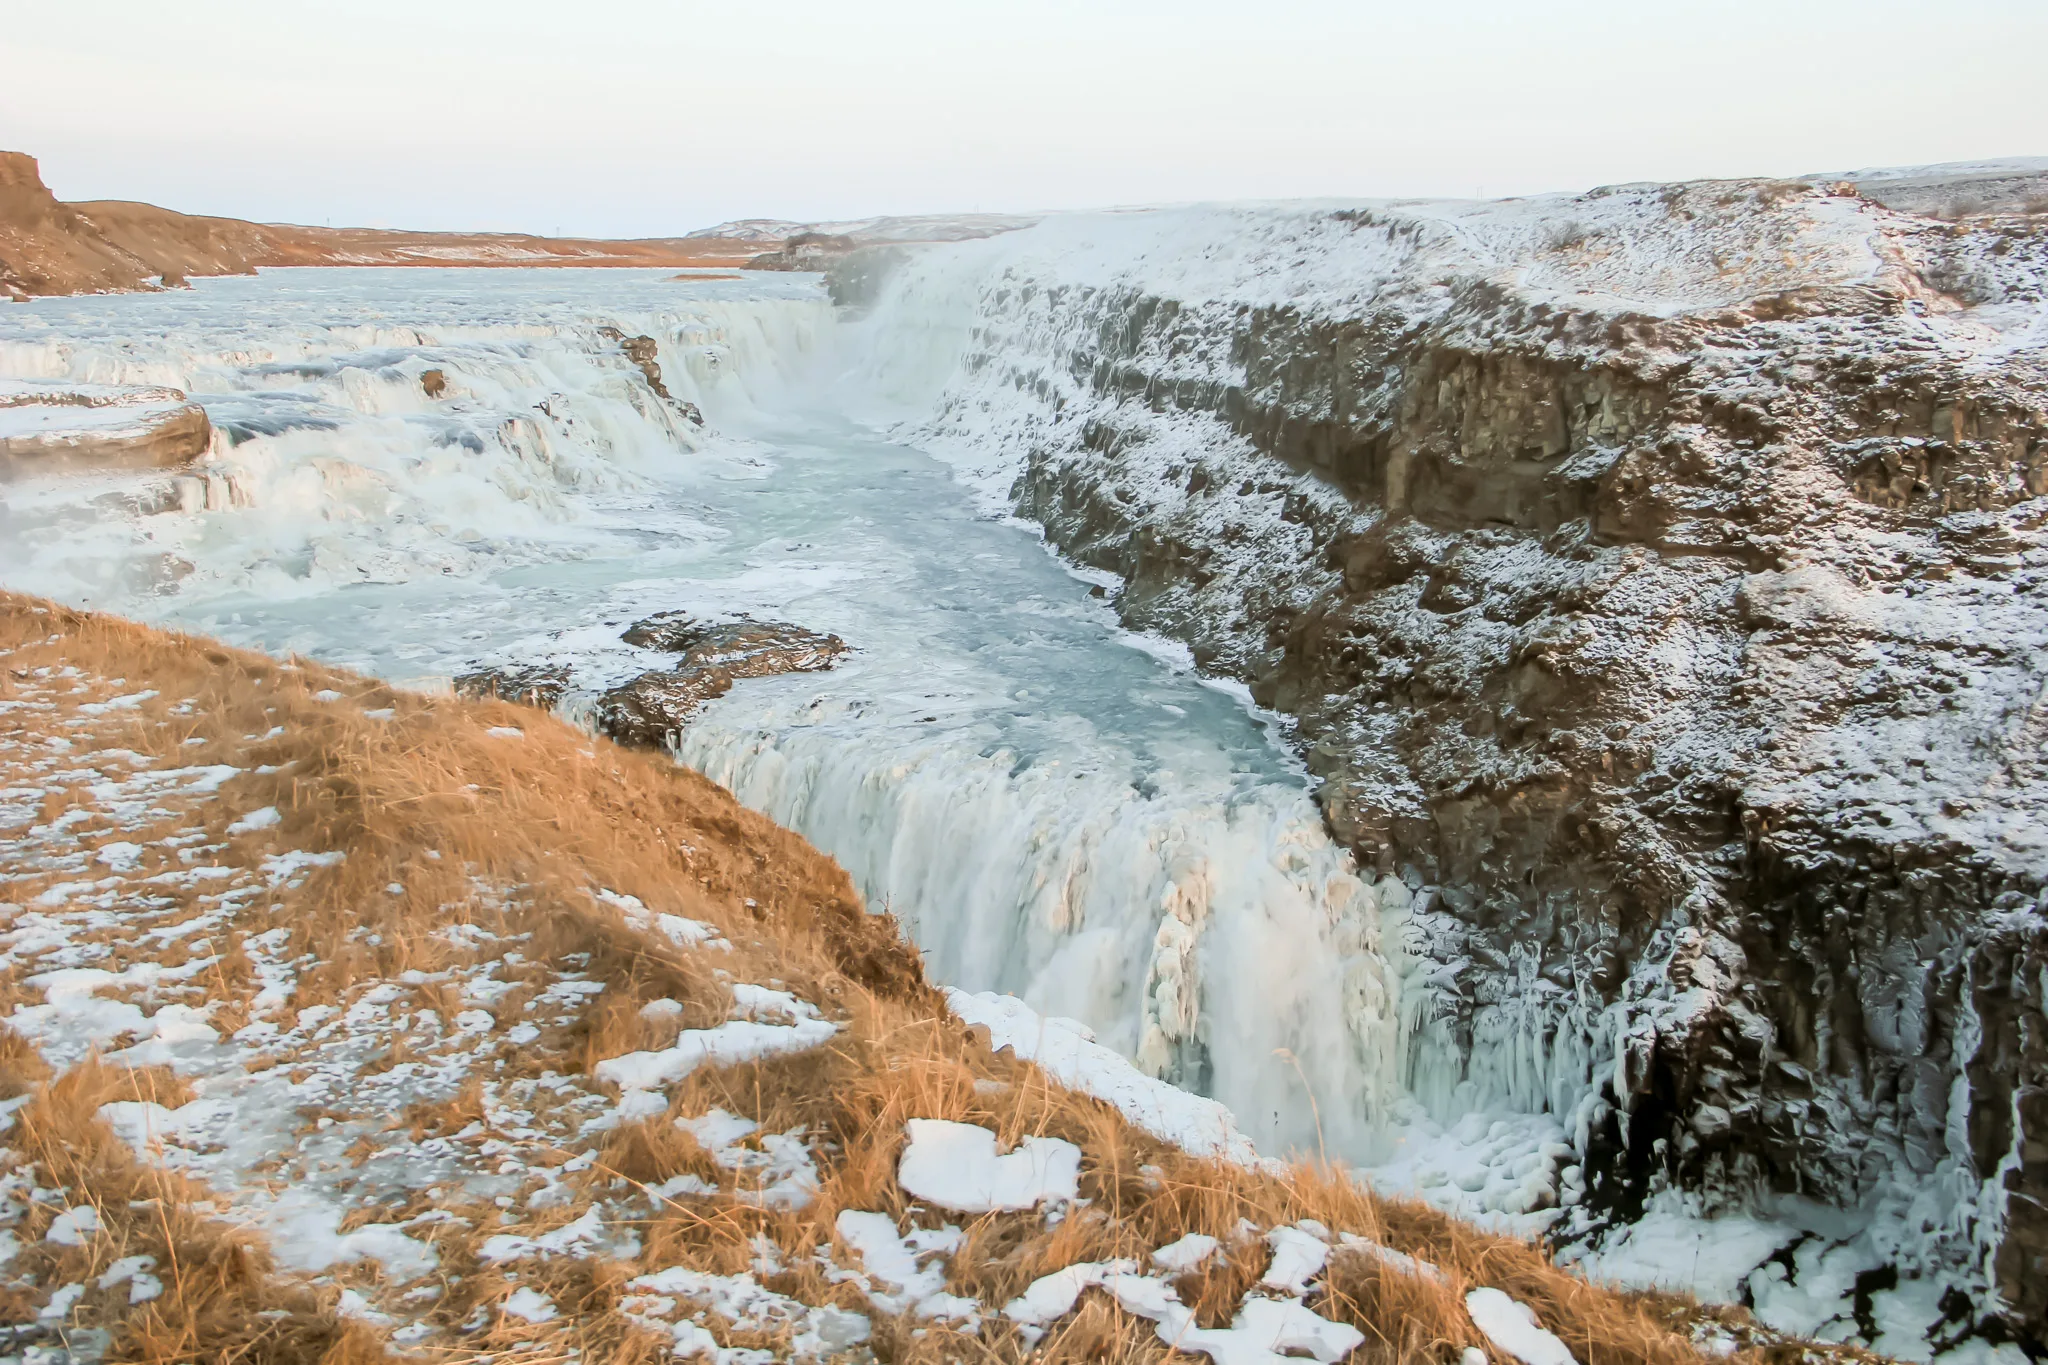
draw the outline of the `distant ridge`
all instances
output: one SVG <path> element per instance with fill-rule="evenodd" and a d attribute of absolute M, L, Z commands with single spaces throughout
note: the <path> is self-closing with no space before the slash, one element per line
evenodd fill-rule
<path fill-rule="evenodd" d="M 173 288 L 194 277 L 253 273 L 262 266 L 537 266 L 689 268 L 738 266 L 760 250 L 762 239 L 729 240 L 711 236 L 623 241 L 553 238 L 514 233 L 464 233 L 310 227 L 188 215 L 149 204 L 123 201 L 62 202 L 42 183 L 35 158 L 19 152 L 0 152 L 0 298 Z"/>

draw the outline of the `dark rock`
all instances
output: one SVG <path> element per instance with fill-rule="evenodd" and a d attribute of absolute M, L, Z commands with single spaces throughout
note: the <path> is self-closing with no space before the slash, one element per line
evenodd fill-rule
<path fill-rule="evenodd" d="M 452 681 L 458 695 L 475 698 L 497 698 L 549 710 L 558 705 L 569 684 L 571 672 L 563 665 L 506 665 L 485 668 L 458 676 Z"/>
<path fill-rule="evenodd" d="M 659 613 L 635 623 L 620 636 L 624 642 L 640 647 L 670 652 L 683 652 L 704 639 L 709 626 L 682 612 Z"/>
<path fill-rule="evenodd" d="M 618 342 L 627 356 L 640 371 L 654 393 L 677 409 L 686 419 L 699 426 L 705 424 L 700 409 L 693 403 L 675 398 L 666 387 L 658 361 L 658 341 L 648 335 L 626 336 L 618 328 L 603 326 L 597 329 L 600 334 Z"/>
<path fill-rule="evenodd" d="M 639 622 L 622 638 L 647 647 L 680 651 L 682 657 L 672 669 L 650 671 L 604 693 L 595 707 L 596 728 L 619 743 L 666 749 L 700 707 L 727 692 L 740 679 L 830 669 L 847 647 L 838 637 L 787 624 L 746 620 L 701 625 L 677 612 Z"/>

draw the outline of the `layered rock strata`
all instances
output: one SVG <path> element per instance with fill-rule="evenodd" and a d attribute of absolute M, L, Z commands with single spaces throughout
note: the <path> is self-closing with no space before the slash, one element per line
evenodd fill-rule
<path fill-rule="evenodd" d="M 1185 639 L 1199 661 L 1292 717 L 1330 824 L 1366 866 L 1427 891 L 1412 925 L 1414 1055 L 1457 1074 L 1413 1077 L 1419 1094 L 1556 1110 L 1577 1131 L 1590 1187 L 1569 1228 L 1638 1212 L 1654 1188 L 1796 1191 L 1870 1214 L 1908 1275 L 1941 1260 L 1985 1291 L 1945 1331 L 1969 1331 L 1987 1304 L 2038 1337 L 2048 1319 L 2048 920 L 2048 699 L 2048 218 L 2020 211 L 1941 220 L 1886 208 L 1848 182 L 1642 185 L 1513 203 L 1174 213 L 1050 224 L 978 257 L 907 264 L 878 292 L 878 318 L 972 301 L 961 364 L 918 437 L 986 479 L 1073 557 L 1122 576 L 1125 622 Z"/>

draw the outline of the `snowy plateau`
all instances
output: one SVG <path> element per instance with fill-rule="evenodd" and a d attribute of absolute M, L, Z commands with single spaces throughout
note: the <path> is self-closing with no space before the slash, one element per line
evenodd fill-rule
<path fill-rule="evenodd" d="M 651 271 L 277 269 L 155 294 L 30 300 L 0 312 L 0 430 L 13 460 L 0 494 L 0 582 L 13 589 L 435 690 L 479 669 L 540 670 L 558 714 L 587 722 L 607 692 L 673 662 L 628 629 L 665 613 L 829 631 L 848 651 L 828 669 L 739 680 L 667 736 L 675 756 L 839 860 L 870 905 L 898 917 L 958 1016 L 1162 1141 L 1245 1166 L 1319 1155 L 1492 1229 L 1541 1237 L 1586 1275 L 1742 1303 L 1770 1328 L 1910 1358 L 2021 1360 L 2048 1336 L 2048 773 L 2048 162 L 1639 186 L 1508 201 L 1241 204 L 1053 215 L 971 241 L 859 246 L 830 271 L 695 278 Z M 1077 1263 L 1002 1310 L 1026 1326 L 1088 1291 L 1168 1329 L 1334 1360 L 1353 1346 L 1283 1286 L 1245 1298 L 1234 1326 L 1198 1329 L 1154 1269 L 1204 1250 L 1172 1243 L 1140 1259 Z M 963 1210 L 1027 1207 L 1068 1185 L 1068 1151 L 994 1143 L 919 1115 L 908 1176 Z M 754 1009 L 735 993 L 730 1016 L 604 1063 L 623 1115 L 732 1047 L 818 1047 L 834 1026 L 805 1000 Z M 925 1282 L 946 1230 L 884 1233 L 841 1213 L 880 1312 L 995 1313 Z M 806 1199 L 812 1156 L 715 1109 L 697 1142 L 748 1170 L 759 1198 Z M 204 410 L 203 453 L 89 464 L 93 422 Z M 1489 1341 L 1531 1363 L 1569 1351 L 1496 1287 L 1464 1300 Z M 62 978 L 16 1009 L 20 1025 L 84 1046 L 106 1005 Z M 635 1290 L 765 1312 L 760 1285 L 674 1268 Z M 1307 1282 L 1352 1234 L 1278 1223 L 1256 1233 Z M 779 1305 L 810 1341 L 849 1343 L 839 1309 Z"/>

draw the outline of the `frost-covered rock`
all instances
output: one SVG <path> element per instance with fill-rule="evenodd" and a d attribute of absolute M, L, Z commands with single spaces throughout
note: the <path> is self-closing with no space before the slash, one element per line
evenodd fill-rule
<path fill-rule="evenodd" d="M 1886 207 L 1860 180 L 1627 186 L 1503 203 L 1211 208 L 1060 218 L 1000 239 L 921 254 L 897 268 L 869 311 L 877 376 L 926 375 L 914 435 L 1088 566 L 1119 575 L 1125 623 L 1185 639 L 1198 662 L 1293 716 L 1331 827 L 1364 862 L 1415 889 L 1402 1011 L 1414 1094 L 1442 1119 L 1486 1106 L 1549 1111 L 1571 1132 L 1583 1165 L 1533 1191 L 1577 1206 L 1570 1228 L 1633 1215 L 1662 1183 L 1738 1193 L 1771 1186 L 1901 1213 L 1875 1254 L 1928 1265 L 2041 1323 L 2048 1284 L 2024 1269 L 2048 1250 L 2042 994 L 2048 849 L 2039 677 L 2048 655 L 2048 228 L 2020 213 L 1937 220 Z"/>

